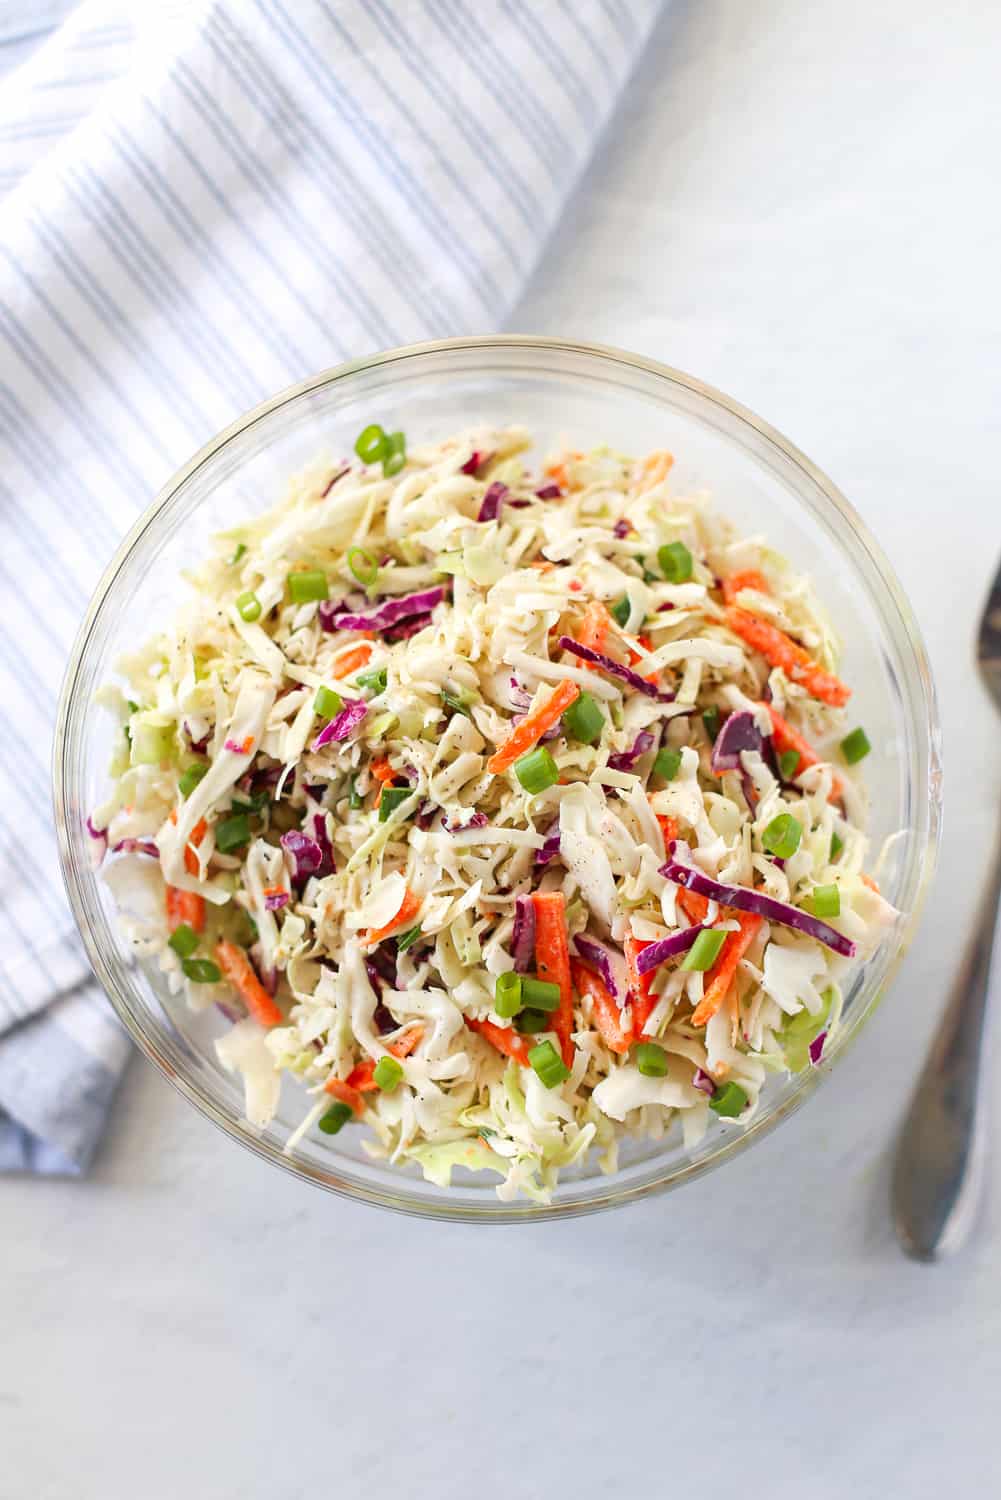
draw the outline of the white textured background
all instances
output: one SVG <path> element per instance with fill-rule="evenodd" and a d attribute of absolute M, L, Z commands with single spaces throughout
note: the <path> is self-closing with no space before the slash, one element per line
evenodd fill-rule
<path fill-rule="evenodd" d="M 568 1226 L 441 1227 L 351 1207 L 268 1170 L 217 1134 L 141 1063 L 131 1069 L 108 1142 L 87 1185 L 11 1180 L 0 1185 L 0 1497 L 4 1500 L 309 1500 L 319 1495 L 498 1497 L 719 1494 L 833 1500 L 991 1492 L 1001 1368 L 1001 1305 L 998 1298 L 1001 1150 L 994 1150 L 990 1204 L 973 1246 L 936 1269 L 907 1264 L 895 1249 L 886 1212 L 889 1143 L 973 913 L 1001 792 L 1001 740 L 971 668 L 974 620 L 1001 547 L 998 392 L 1001 349 L 1000 11 L 986 0 L 674 0 L 614 130 L 513 324 L 522 331 L 579 335 L 632 347 L 702 376 L 769 418 L 832 475 L 873 526 L 917 606 L 937 673 L 946 732 L 947 836 L 924 927 L 889 1000 L 863 1040 L 803 1113 L 741 1160 L 672 1196 Z"/>

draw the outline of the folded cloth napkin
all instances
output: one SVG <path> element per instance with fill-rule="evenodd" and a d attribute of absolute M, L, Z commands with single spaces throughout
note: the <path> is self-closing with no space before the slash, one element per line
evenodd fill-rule
<path fill-rule="evenodd" d="M 49 811 L 48 756 L 60 674 L 88 596 L 120 536 L 167 478 L 207 437 L 266 395 L 326 366 L 382 347 L 502 326 L 627 80 L 663 0 L 278 0 L 159 0 L 156 5 L 87 0 L 5 81 L 0 111 L 0 507 L 5 545 L 0 553 L 0 698 L 4 711 L 0 858 L 4 940 L 0 968 L 0 1168 L 80 1173 L 92 1154 L 129 1048 L 90 975 L 62 895 Z"/>

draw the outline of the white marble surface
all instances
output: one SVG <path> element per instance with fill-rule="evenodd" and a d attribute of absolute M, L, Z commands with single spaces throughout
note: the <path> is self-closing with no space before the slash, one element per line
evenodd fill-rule
<path fill-rule="evenodd" d="M 570 1225 L 485 1229 L 412 1223 L 341 1203 L 266 1169 L 203 1122 L 142 1063 L 131 1069 L 112 1134 L 89 1183 L 2 1182 L 3 1273 L 0 1285 L 0 1497 L 4 1500 L 291 1500 L 325 1494 L 461 1497 L 722 1493 L 828 1500 L 989 1490 L 1001 1364 L 1000 1143 L 989 1172 L 993 1199 L 973 1245 L 958 1259 L 930 1270 L 906 1263 L 895 1249 L 886 1212 L 889 1143 L 972 910 L 1001 781 L 1001 743 L 969 664 L 975 616 L 1001 545 L 1001 482 L 996 454 L 1001 228 L 996 172 L 1001 137 L 998 9 L 982 0 L 935 6 L 922 0 L 676 0 L 615 131 L 515 321 L 521 330 L 574 334 L 633 347 L 703 376 L 768 417 L 829 471 L 874 527 L 916 603 L 938 675 L 946 731 L 947 837 L 924 928 L 887 1003 L 864 1041 L 801 1114 L 743 1159 L 673 1196 Z"/>

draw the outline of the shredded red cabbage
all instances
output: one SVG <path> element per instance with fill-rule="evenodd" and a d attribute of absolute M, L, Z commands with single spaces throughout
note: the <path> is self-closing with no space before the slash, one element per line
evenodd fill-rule
<path fill-rule="evenodd" d="M 289 902 L 289 896 L 287 892 L 283 891 L 276 891 L 265 895 L 264 906 L 266 910 L 275 911 L 283 909 Z"/>
<path fill-rule="evenodd" d="M 126 837 L 110 847 L 110 854 L 125 853 L 134 853 L 159 859 L 159 850 L 157 844 L 149 838 Z"/>
<path fill-rule="evenodd" d="M 617 538 L 621 539 L 630 534 L 633 528 L 630 522 L 624 518 L 620 518 L 615 524 L 613 528 L 613 533 Z"/>
<path fill-rule="evenodd" d="M 481 467 L 488 461 L 491 456 L 490 454 L 479 450 L 474 450 L 468 460 L 461 467 L 459 472 L 469 475 L 475 475 L 480 467 Z"/>
<path fill-rule="evenodd" d="M 668 959 L 677 956 L 691 948 L 699 934 L 703 929 L 701 924 L 683 930 L 649 944 L 640 951 L 636 959 L 636 970 L 641 975 L 652 971 Z"/>
<path fill-rule="evenodd" d="M 809 936 L 848 959 L 856 955 L 856 944 L 829 925 L 796 907 L 749 888 L 725 885 L 714 880 L 692 867 L 671 860 L 660 869 L 661 875 L 675 883 L 726 906 L 756 914 Z"/>
<path fill-rule="evenodd" d="M 107 844 L 107 834 L 106 830 L 100 830 L 95 827 L 89 814 L 84 822 L 88 833 L 91 838 L 104 841 Z"/>
<path fill-rule="evenodd" d="M 819 1033 L 808 1045 L 808 1050 L 811 1063 L 815 1066 L 818 1065 L 822 1057 L 824 1047 L 828 1034 L 826 1030 Z"/>
<path fill-rule="evenodd" d="M 648 682 L 635 671 L 603 653 L 584 645 L 568 636 L 561 636 L 559 640 L 560 648 L 591 664 L 595 665 L 626 682 L 636 690 L 661 701 L 670 702 L 674 700 L 675 693 L 661 693 L 654 684 Z"/>
<path fill-rule="evenodd" d="M 562 491 L 559 485 L 555 483 L 548 483 L 536 489 L 535 494 L 537 498 L 545 500 L 552 499 L 557 499 L 562 497 Z"/>
<path fill-rule="evenodd" d="M 313 742 L 312 750 L 316 751 L 332 741 L 341 741 L 347 738 L 364 718 L 368 710 L 366 701 L 361 700 L 345 700 L 342 709 L 327 723 Z"/>
<path fill-rule="evenodd" d="M 628 976 L 624 957 L 616 951 L 609 948 L 583 933 L 574 938 L 575 949 L 581 958 L 597 970 L 607 990 L 620 1006 L 625 1004 L 628 994 Z"/>
<path fill-rule="evenodd" d="M 561 852 L 561 835 L 558 817 L 545 833 L 543 846 L 535 851 L 534 862 L 536 866 L 545 866 Z"/>
<path fill-rule="evenodd" d="M 320 844 L 314 839 L 298 830 L 291 830 L 281 836 L 280 843 L 291 863 L 292 880 L 303 882 L 319 871 L 323 863 L 324 851 Z"/>
<path fill-rule="evenodd" d="M 724 771 L 741 769 L 740 754 L 745 751 L 761 752 L 763 747 L 763 736 L 751 711 L 739 711 L 730 714 L 721 727 L 714 743 L 711 758 L 711 768 L 714 775 L 720 775 Z"/>
<path fill-rule="evenodd" d="M 486 522 L 495 520 L 499 518 L 502 506 L 509 493 L 508 487 L 501 482 L 495 481 L 489 485 L 481 503 L 477 518 L 477 522 Z"/>
<path fill-rule="evenodd" d="M 378 1001 L 373 1012 L 373 1021 L 380 1034 L 384 1035 L 397 1029 L 399 1024 L 388 1008 L 382 1001 Z M 379 975 L 375 973 L 369 959 L 365 959 L 365 964 L 370 982 L 375 993 L 379 994 Z M 389 983 L 391 988 L 395 988 L 395 972 L 394 977 Z"/>
<path fill-rule="evenodd" d="M 324 489 L 321 493 L 321 498 L 325 498 L 338 481 L 351 471 L 349 465 L 339 470 L 329 481 Z"/>
<path fill-rule="evenodd" d="M 431 611 L 404 621 L 384 632 L 384 639 L 389 643 L 410 638 L 428 626 L 432 620 Z"/>
<path fill-rule="evenodd" d="M 364 630 L 384 631 L 397 624 L 402 620 L 429 612 L 442 601 L 445 595 L 444 586 L 435 586 L 409 595 L 386 599 L 368 614 L 352 613 L 338 613 L 333 616 L 333 623 L 337 629 L 357 631 Z"/>
<path fill-rule="evenodd" d="M 514 925 L 512 936 L 512 952 L 515 972 L 524 973 L 531 967 L 534 957 L 536 922 L 534 905 L 529 895 L 518 895 L 516 899 Z"/>
<path fill-rule="evenodd" d="M 715 1092 L 716 1086 L 714 1081 L 710 1075 L 701 1068 L 697 1068 L 693 1077 L 692 1082 L 694 1087 L 711 1097 Z"/>
<path fill-rule="evenodd" d="M 619 771 L 631 771 L 638 759 L 652 748 L 656 740 L 655 735 L 648 731 L 640 731 L 629 750 L 609 755 L 608 764 L 611 769 Z"/>
<path fill-rule="evenodd" d="M 333 850 L 328 837 L 327 830 L 326 814 L 322 812 L 313 815 L 314 838 L 321 851 L 322 856 L 320 868 L 316 872 L 321 878 L 331 874 L 335 868 L 334 863 Z"/>
<path fill-rule="evenodd" d="M 464 822 L 457 821 L 447 822 L 444 826 L 445 832 L 456 833 L 466 830 L 487 826 L 489 822 L 488 816 L 479 809 L 472 813 L 471 817 Z"/>

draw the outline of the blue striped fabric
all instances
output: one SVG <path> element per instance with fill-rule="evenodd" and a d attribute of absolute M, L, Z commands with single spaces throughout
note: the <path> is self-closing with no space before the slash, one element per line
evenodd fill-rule
<path fill-rule="evenodd" d="M 6 729 L 0 740 L 0 888 L 5 934 L 0 975 L 0 1167 L 81 1169 L 94 1145 L 123 1051 L 97 1002 L 62 899 L 49 818 L 47 758 L 60 673 L 87 597 L 118 538 L 169 475 L 209 435 L 270 392 L 343 358 L 424 338 L 490 330 L 503 325 L 624 86 L 663 0 L 204 0 L 128 5 L 89 0 L 6 80 L 0 110 L 0 496 L 6 544 L 0 553 L 0 682 Z"/>

